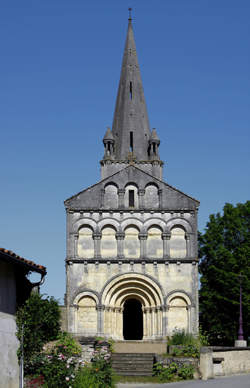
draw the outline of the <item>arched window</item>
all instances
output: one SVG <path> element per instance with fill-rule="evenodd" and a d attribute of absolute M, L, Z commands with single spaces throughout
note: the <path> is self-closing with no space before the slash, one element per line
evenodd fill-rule
<path fill-rule="evenodd" d="M 78 247 L 77 252 L 79 257 L 84 258 L 93 258 L 94 256 L 94 249 L 93 232 L 91 228 L 89 227 L 83 227 L 79 229 L 78 238 Z"/>
<path fill-rule="evenodd" d="M 107 226 L 102 229 L 101 246 L 101 256 L 104 258 L 113 258 L 117 256 L 117 246 L 116 235 L 116 231 L 113 227 Z"/>
<path fill-rule="evenodd" d="M 161 229 L 159 227 L 153 226 L 154 227 L 150 227 L 148 231 L 147 246 L 147 256 L 153 258 L 162 258 L 163 256 L 163 245 L 162 236 L 161 238 L 162 233 Z"/>
<path fill-rule="evenodd" d="M 113 208 L 118 208 L 118 200 L 117 187 L 113 184 L 109 184 L 105 187 L 104 202 L 104 207 L 112 209 Z"/>
<path fill-rule="evenodd" d="M 136 227 L 131 226 L 127 228 L 126 228 L 125 232 L 124 247 L 124 254 L 126 258 L 139 258 L 140 256 L 140 243 L 138 238 L 139 232 Z"/>
<path fill-rule="evenodd" d="M 124 199 L 125 203 L 125 207 L 128 208 L 132 209 L 134 208 L 138 208 L 138 190 L 135 184 L 130 184 L 126 186 L 125 191 Z"/>
<path fill-rule="evenodd" d="M 186 244 L 185 233 L 184 229 L 180 227 L 173 227 L 171 231 L 170 246 L 170 257 L 173 258 L 182 258 L 186 257 L 187 252 L 186 248 Z"/>
<path fill-rule="evenodd" d="M 155 185 L 149 184 L 151 185 L 147 185 L 145 189 L 145 195 L 144 200 L 145 208 L 149 208 L 158 209 L 159 207 L 159 200 L 158 189 Z"/>
<path fill-rule="evenodd" d="M 83 333 L 86 335 L 96 335 L 97 331 L 97 318 L 96 301 L 92 298 L 88 296 L 83 296 L 78 303 L 77 318 L 77 329 L 78 333 Z"/>

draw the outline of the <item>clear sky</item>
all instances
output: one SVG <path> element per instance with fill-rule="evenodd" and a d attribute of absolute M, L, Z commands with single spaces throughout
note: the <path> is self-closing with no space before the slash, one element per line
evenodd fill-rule
<path fill-rule="evenodd" d="M 47 267 L 48 275 L 41 291 L 62 300 L 65 290 L 65 212 L 63 203 L 65 199 L 100 180 L 99 160 L 103 157 L 102 139 L 107 126 L 111 127 L 127 27 L 128 7 L 133 7 L 133 25 L 151 127 L 155 127 L 161 140 L 160 155 L 165 164 L 164 180 L 200 201 L 199 230 L 204 228 L 210 214 L 221 211 L 225 202 L 236 203 L 249 200 L 250 122 L 250 0 L 22 0 L 0 0 L 0 122 L 1 138 L 0 245 Z"/>

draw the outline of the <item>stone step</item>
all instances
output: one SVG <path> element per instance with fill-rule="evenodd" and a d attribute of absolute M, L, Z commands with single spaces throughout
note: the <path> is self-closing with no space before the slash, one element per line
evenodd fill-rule
<path fill-rule="evenodd" d="M 165 340 L 146 341 L 123 340 L 125 341 L 116 341 L 113 346 L 114 348 L 115 353 L 141 353 L 145 354 L 149 353 L 160 354 L 166 353 L 167 348 L 167 344 Z"/>
<path fill-rule="evenodd" d="M 154 353 L 114 353 L 112 355 L 112 367 L 118 375 L 135 376 L 151 376 L 152 374 L 154 358 Z"/>

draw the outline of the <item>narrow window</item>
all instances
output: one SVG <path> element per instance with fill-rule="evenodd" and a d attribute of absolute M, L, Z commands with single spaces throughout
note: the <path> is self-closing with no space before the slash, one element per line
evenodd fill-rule
<path fill-rule="evenodd" d="M 134 201 L 135 203 L 134 198 L 134 190 L 129 190 L 129 207 L 134 207 Z"/>
<path fill-rule="evenodd" d="M 130 152 L 133 152 L 133 132 L 130 132 Z"/>
<path fill-rule="evenodd" d="M 130 98 L 132 101 L 132 82 L 130 82 Z"/>

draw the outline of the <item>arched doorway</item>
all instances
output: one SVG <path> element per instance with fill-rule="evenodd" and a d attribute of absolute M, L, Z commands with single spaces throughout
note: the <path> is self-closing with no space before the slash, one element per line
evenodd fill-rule
<path fill-rule="evenodd" d="M 140 301 L 136 299 L 130 298 L 132 299 L 127 299 L 124 304 L 123 315 L 123 336 L 125 340 L 141 340 L 143 337 L 143 320 L 142 305 Z"/>

